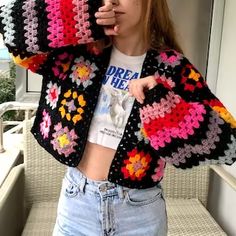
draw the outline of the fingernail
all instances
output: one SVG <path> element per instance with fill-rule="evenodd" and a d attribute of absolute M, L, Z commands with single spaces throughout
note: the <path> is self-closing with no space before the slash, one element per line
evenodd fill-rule
<path fill-rule="evenodd" d="M 116 27 L 116 31 L 118 32 L 120 27 L 119 25 L 114 26 Z"/>

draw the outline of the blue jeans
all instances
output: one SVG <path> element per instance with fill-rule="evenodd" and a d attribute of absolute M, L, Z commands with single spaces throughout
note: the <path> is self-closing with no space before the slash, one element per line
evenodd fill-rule
<path fill-rule="evenodd" d="M 63 179 L 61 191 L 58 204 L 56 223 L 54 227 L 53 236 L 121 236 L 167 236 L 167 221 L 166 206 L 162 189 L 160 184 L 148 189 L 134 189 L 126 187 L 110 182 L 106 180 L 100 181 L 89 179 L 80 171 L 76 168 L 72 167 L 68 167 L 67 171 Z"/>

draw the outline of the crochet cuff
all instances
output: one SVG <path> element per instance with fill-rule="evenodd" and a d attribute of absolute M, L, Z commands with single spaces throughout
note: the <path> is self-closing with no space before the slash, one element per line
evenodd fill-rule
<path fill-rule="evenodd" d="M 141 133 L 145 141 L 150 143 L 151 147 L 155 150 L 156 156 L 164 161 L 174 165 L 175 167 L 185 169 L 204 164 L 223 164 L 232 165 L 236 160 L 236 120 L 218 98 L 212 93 L 203 77 L 191 62 L 183 55 L 174 50 L 162 51 L 156 58 L 158 63 L 158 69 L 155 75 L 157 85 L 146 94 L 145 102 L 141 105 L 140 112 L 141 126 Z"/>

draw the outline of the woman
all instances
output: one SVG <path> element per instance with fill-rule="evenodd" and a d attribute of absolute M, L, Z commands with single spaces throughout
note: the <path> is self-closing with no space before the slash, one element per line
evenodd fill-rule
<path fill-rule="evenodd" d="M 16 63 L 42 75 L 43 81 L 41 96 L 32 132 L 39 143 L 60 162 L 68 166 L 62 185 L 58 206 L 57 217 L 53 235 L 88 235 L 163 236 L 167 235 L 167 219 L 165 201 L 160 183 L 167 161 L 177 168 L 190 168 L 201 164 L 224 163 L 230 165 L 236 160 L 236 122 L 220 101 L 210 91 L 201 75 L 182 53 L 181 49 L 176 40 L 167 5 L 166 0 L 147 0 L 61 1 L 39 0 L 29 1 L 16 1 L 0 10 L 1 25 L 0 30 Z M 19 13 L 23 15 L 22 20 Z"/>

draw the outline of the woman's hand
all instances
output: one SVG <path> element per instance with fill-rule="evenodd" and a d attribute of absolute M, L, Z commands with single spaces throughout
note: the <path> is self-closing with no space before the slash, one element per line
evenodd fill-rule
<path fill-rule="evenodd" d="M 129 91 L 130 96 L 134 96 L 138 102 L 142 104 L 145 98 L 144 91 L 147 90 L 152 89 L 157 83 L 154 76 L 147 76 L 147 77 L 139 79 L 134 80 L 130 80 L 128 85 Z"/>
<path fill-rule="evenodd" d="M 97 10 L 99 11 L 95 13 L 95 17 L 97 18 L 96 23 L 99 25 L 104 26 L 104 31 L 107 36 L 112 35 L 118 35 L 118 31 L 119 27 L 120 26 L 116 25 L 116 20 L 115 16 L 114 7 L 118 4 L 117 1 L 118 0 L 103 0 L 103 4 L 105 4 Z"/>

